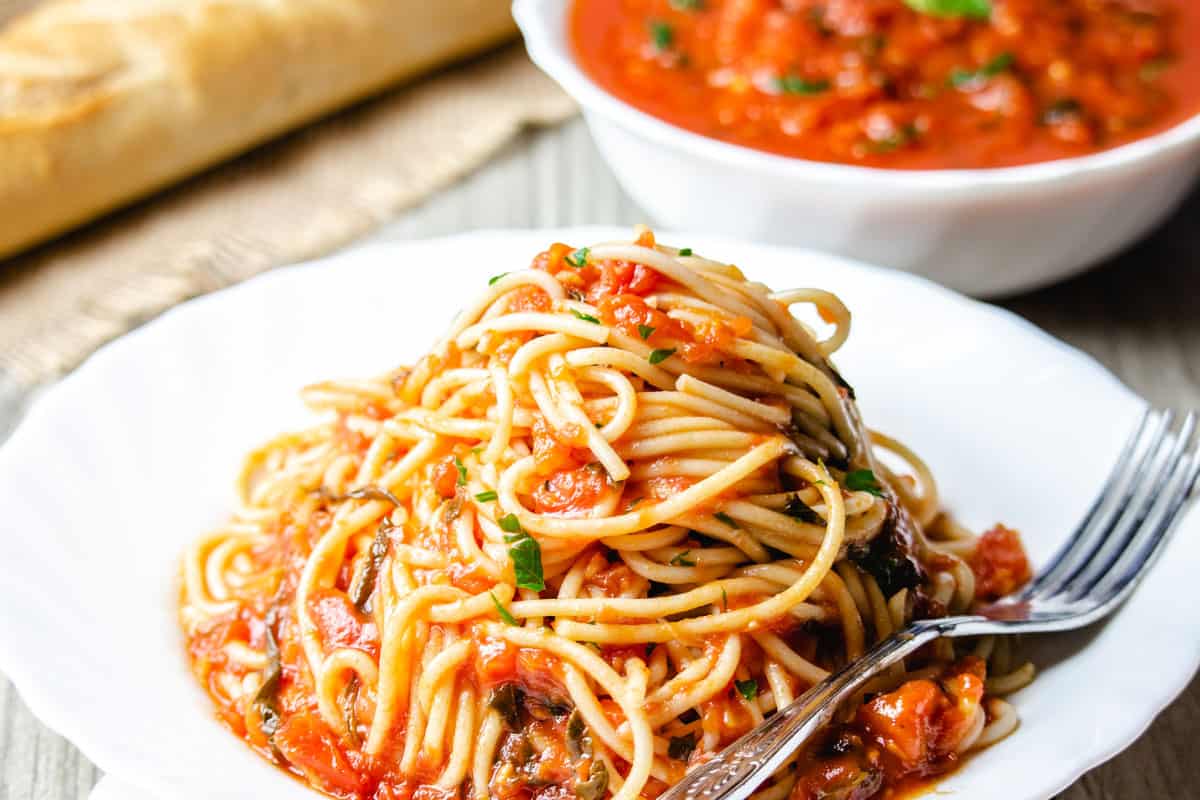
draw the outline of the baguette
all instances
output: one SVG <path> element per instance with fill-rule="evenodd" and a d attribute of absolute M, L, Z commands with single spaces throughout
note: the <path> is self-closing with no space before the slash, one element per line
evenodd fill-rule
<path fill-rule="evenodd" d="M 50 237 L 312 119 L 433 66 L 496 44 L 515 32 L 506 0 L 55 0 L 32 11 L 0 32 L 0 258 Z"/>

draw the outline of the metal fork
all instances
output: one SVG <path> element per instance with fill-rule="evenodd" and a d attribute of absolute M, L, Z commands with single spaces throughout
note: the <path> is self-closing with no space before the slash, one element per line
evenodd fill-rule
<path fill-rule="evenodd" d="M 1130 595 L 1162 549 L 1186 502 L 1195 495 L 1200 471 L 1200 450 L 1189 448 L 1197 423 L 1196 412 L 1187 414 L 1177 432 L 1173 429 L 1174 413 L 1147 409 L 1121 452 L 1103 488 L 1071 536 L 1046 567 L 1023 591 L 967 615 L 917 621 L 874 646 L 862 657 L 826 679 L 690 773 L 659 800 L 744 800 L 832 717 L 837 708 L 865 682 L 935 638 L 1061 631 L 1083 627 L 1106 617 Z"/>

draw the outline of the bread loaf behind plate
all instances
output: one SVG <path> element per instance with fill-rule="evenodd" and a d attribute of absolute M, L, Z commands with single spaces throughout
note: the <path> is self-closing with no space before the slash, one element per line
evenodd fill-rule
<path fill-rule="evenodd" d="M 515 31 L 505 0 L 55 0 L 12 22 L 0 35 L 0 257 L 11 254 L 332 110 L 428 68 L 497 43 Z"/>

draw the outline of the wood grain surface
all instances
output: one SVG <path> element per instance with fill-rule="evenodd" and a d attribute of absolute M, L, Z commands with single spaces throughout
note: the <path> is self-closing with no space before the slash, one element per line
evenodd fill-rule
<path fill-rule="evenodd" d="M 1200 191 L 1167 225 L 1113 261 L 1068 283 L 1001 303 L 1054 335 L 1091 354 L 1152 403 L 1200 409 Z M 527 135 L 484 169 L 386 226 L 371 239 L 390 240 L 449 234 L 476 228 L 548 226 L 600 223 L 632 224 L 646 219 L 614 181 L 578 120 L 556 130 Z M 1124 800 L 1128 798 L 1200 798 L 1200 680 L 1194 680 L 1183 696 L 1168 708 L 1132 748 L 1093 771 L 1060 796 L 1066 800 Z M 86 797 L 100 773 L 80 752 L 40 723 L 28 711 L 11 685 L 0 675 L 0 800 L 55 800 Z M 0 441 L 15 422 L 28 399 L 0 374 Z M 0 21 L 15 7 L 31 5 L 30 0 L 0 0 Z M 1146 680 L 1154 680 L 1152 663 L 1147 666 Z M 4 608 L 0 613 L 20 613 L 20 609 Z"/>

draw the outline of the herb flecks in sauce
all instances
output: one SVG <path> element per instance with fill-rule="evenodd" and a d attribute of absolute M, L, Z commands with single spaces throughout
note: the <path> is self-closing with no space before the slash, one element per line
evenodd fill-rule
<path fill-rule="evenodd" d="M 1084 155 L 1162 131 L 1200 111 L 1200 3 L 1171 0 L 1132 3 L 1059 0 L 1053 3 L 1019 3 L 996 0 L 839 0 L 835 3 L 740 2 L 736 0 L 575 0 L 571 28 L 575 51 L 584 69 L 607 90 L 644 111 L 686 129 L 748 147 L 799 158 L 894 168 L 935 169 L 1009 166 Z M 1076 104 L 1067 114 L 1054 106 L 1068 98 Z"/>

